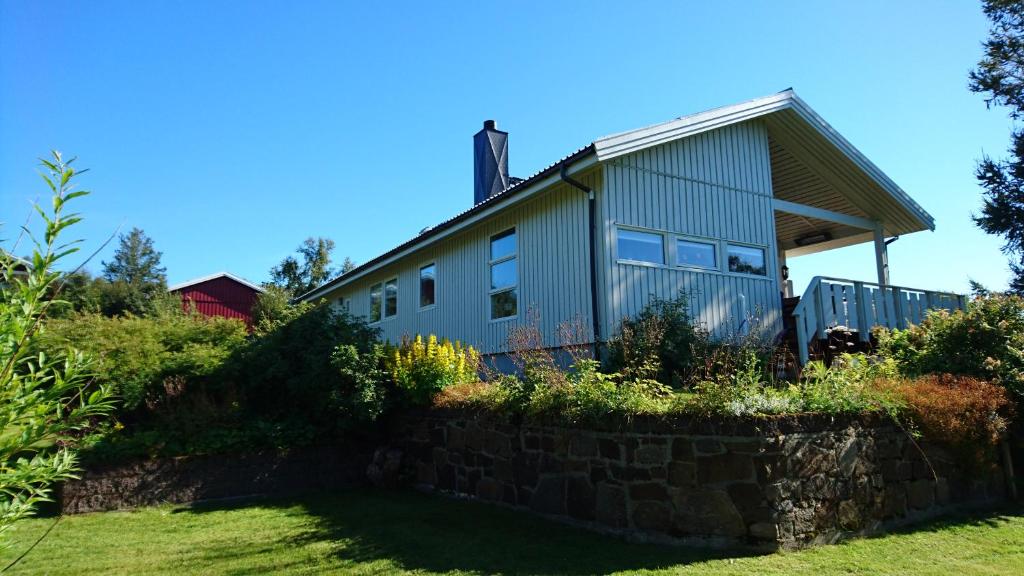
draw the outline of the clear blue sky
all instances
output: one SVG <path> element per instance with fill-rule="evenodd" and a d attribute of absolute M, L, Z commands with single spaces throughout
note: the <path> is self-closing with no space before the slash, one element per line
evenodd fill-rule
<path fill-rule="evenodd" d="M 144 228 L 162 252 L 171 283 L 225 269 L 258 282 L 307 236 L 327 236 L 338 242 L 337 255 L 363 262 L 472 204 L 471 136 L 488 117 L 510 132 L 511 174 L 527 175 L 597 137 L 791 87 L 933 215 L 938 231 L 907 236 L 891 246 L 892 281 L 903 285 L 964 290 L 969 276 L 996 288 L 1005 287 L 1008 271 L 999 240 L 976 230 L 969 217 L 981 200 L 972 172 L 980 154 L 1002 155 L 1011 129 L 1004 110 L 986 110 L 982 98 L 966 91 L 966 75 L 980 55 L 988 24 L 976 2 L 408 2 L 0 2 L 0 216 L 8 239 L 42 189 L 35 160 L 53 147 L 77 156 L 92 171 L 81 180 L 95 194 L 79 204 L 88 220 L 75 231 L 94 247 L 117 226 Z M 873 253 L 867 244 L 790 261 L 799 292 L 814 273 L 873 280 Z"/>

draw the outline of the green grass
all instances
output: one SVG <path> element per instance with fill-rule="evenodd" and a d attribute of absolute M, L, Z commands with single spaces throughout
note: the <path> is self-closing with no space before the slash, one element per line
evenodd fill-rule
<path fill-rule="evenodd" d="M 593 574 L 616 573 L 663 574 L 956 574 L 1024 574 L 1024 510 L 1018 507 L 984 514 L 966 515 L 918 526 L 914 530 L 794 553 L 762 555 L 630 543 L 494 506 L 403 492 L 355 491 L 288 501 L 260 501 L 194 508 L 165 506 L 138 510 L 66 517 L 12 572 L 18 574 L 323 574 Z M 16 529 L 13 546 L 2 554 L 4 566 L 54 522 L 46 518 L 27 521 Z"/>

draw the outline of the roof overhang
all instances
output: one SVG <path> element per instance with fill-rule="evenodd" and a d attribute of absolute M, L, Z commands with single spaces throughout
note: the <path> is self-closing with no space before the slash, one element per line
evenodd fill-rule
<path fill-rule="evenodd" d="M 238 276 L 225 272 L 217 273 L 197 278 L 173 285 L 168 287 L 168 292 L 173 292 L 195 285 L 220 278 L 227 278 L 261 293 L 265 291 L 263 288 Z"/>
<path fill-rule="evenodd" d="M 770 137 L 784 147 L 795 157 L 825 179 L 866 217 L 881 224 L 887 234 L 904 234 L 925 230 L 934 230 L 934 219 L 905 192 L 824 120 L 790 89 L 777 94 L 682 117 L 671 121 L 604 137 L 593 142 L 597 158 L 604 161 L 654 146 L 737 123 L 758 120 L 766 125 Z"/>

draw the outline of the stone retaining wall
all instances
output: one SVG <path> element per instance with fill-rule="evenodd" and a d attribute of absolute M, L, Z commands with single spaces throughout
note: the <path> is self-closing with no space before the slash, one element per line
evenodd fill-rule
<path fill-rule="evenodd" d="M 1002 498 L 1005 487 L 1001 471 L 995 462 L 979 472 L 964 470 L 947 451 L 935 446 L 918 447 L 903 430 L 880 418 L 836 420 L 818 417 L 795 417 L 719 423 L 671 422 L 635 422 L 619 429 L 585 430 L 514 424 L 489 415 L 438 411 L 409 416 L 398 424 L 394 438 L 404 454 L 403 473 L 407 481 L 424 487 L 477 497 L 601 528 L 649 537 L 725 545 L 741 543 L 762 548 L 796 548 L 935 515 L 955 504 L 979 503 Z"/>
<path fill-rule="evenodd" d="M 121 509 L 166 503 L 188 503 L 196 501 L 262 495 L 289 495 L 312 491 L 327 490 L 363 483 L 369 458 L 365 451 L 339 447 L 320 448 L 236 455 L 220 455 L 156 459 L 108 466 L 88 467 L 80 479 L 65 483 L 61 488 L 60 501 L 62 511 L 67 514 Z"/>

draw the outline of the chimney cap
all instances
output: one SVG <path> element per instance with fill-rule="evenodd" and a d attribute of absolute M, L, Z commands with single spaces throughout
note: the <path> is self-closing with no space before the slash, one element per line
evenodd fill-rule
<path fill-rule="evenodd" d="M 485 120 L 483 123 L 483 128 L 489 130 L 496 130 L 496 121 L 494 120 Z"/>

